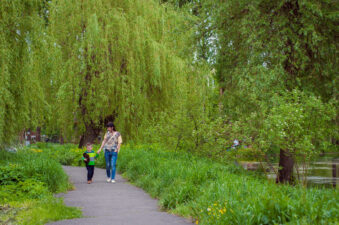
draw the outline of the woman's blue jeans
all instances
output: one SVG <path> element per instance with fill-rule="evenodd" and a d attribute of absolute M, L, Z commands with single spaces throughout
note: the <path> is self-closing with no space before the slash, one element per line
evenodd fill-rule
<path fill-rule="evenodd" d="M 105 148 L 105 153 L 106 169 L 107 177 L 113 179 L 115 179 L 116 169 L 116 163 L 118 155 L 118 153 L 113 151 L 109 151 L 106 149 Z"/>

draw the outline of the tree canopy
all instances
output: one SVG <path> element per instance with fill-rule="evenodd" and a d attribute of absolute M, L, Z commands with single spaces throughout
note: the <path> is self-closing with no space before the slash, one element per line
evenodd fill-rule
<path fill-rule="evenodd" d="M 23 27 L 8 32 L 8 42 L 2 42 L 4 51 L 3 65 L 2 69 L 13 83 L 18 82 L 12 85 L 5 83 L 2 87 L 10 86 L 11 90 L 3 89 L 18 99 L 6 98 L 3 102 L 6 116 L 13 116 L 10 120 L 4 117 L 1 127 L 13 127 L 11 135 L 25 128 L 43 124 L 47 132 L 55 132 L 69 140 L 81 136 L 80 146 L 85 141 L 93 141 L 99 134 L 107 121 L 114 121 L 127 140 L 143 136 L 141 128 L 156 122 L 160 114 L 174 114 L 190 98 L 198 98 L 207 81 L 201 80 L 205 71 L 192 66 L 193 54 L 191 36 L 193 31 L 188 23 L 193 18 L 188 14 L 180 14 L 169 5 L 161 5 L 154 0 L 145 1 L 125 0 L 117 1 L 100 0 L 96 1 L 56 1 L 42 2 L 36 1 L 32 4 L 6 1 L 3 5 L 3 17 L 8 18 L 9 22 L 3 21 L 2 25 L 3 29 L 12 24 L 19 24 Z M 18 15 L 22 10 L 30 13 L 24 17 Z M 13 39 L 13 32 L 22 39 Z M 2 134 L 3 141 L 7 141 L 9 137 Z M 11 40 L 17 48 L 11 48 Z M 15 12 L 10 11 L 5 7 L 11 7 Z M 26 123 L 19 123 L 21 117 Z M 197 85 L 190 88 L 190 84 Z M 12 64 L 13 68 L 7 69 Z M 21 93 L 15 96 L 15 92 Z"/>
<path fill-rule="evenodd" d="M 2 1 L 0 4 L 0 71 L 1 75 L 0 84 L 0 143 L 10 143 L 17 134 L 25 128 L 37 126 L 43 122 L 43 115 L 48 112 L 48 103 L 46 102 L 44 86 L 43 82 L 44 76 L 49 75 L 44 73 L 44 58 L 48 53 L 44 47 L 45 25 L 41 1 Z"/>

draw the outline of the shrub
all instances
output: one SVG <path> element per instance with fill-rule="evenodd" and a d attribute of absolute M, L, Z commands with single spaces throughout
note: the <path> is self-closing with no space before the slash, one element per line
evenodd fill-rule
<path fill-rule="evenodd" d="M 34 148 L 29 149 L 19 149 L 16 153 L 12 153 L 0 150 L 0 214 L 0 222 L 6 224 L 44 224 L 50 221 L 77 217 L 81 217 L 81 211 L 73 207 L 68 207 L 63 204 L 62 200 L 54 198 L 52 194 L 61 191 L 65 191 L 69 188 L 68 177 L 64 172 L 60 164 L 40 149 Z"/>
<path fill-rule="evenodd" d="M 65 191 L 68 187 L 68 179 L 61 166 L 54 160 L 45 155 L 38 152 L 31 151 L 26 149 L 27 150 L 20 150 L 16 153 L 11 153 L 4 151 L 0 151 L 0 156 L 3 160 L 0 161 L 0 169 L 1 173 L 0 178 L 0 183 L 3 184 L 15 183 L 20 181 L 24 181 L 25 179 L 35 177 L 33 178 L 37 180 L 45 183 L 51 192 Z"/>
<path fill-rule="evenodd" d="M 15 184 L 9 184 L 0 186 L 0 203 L 3 203 L 13 201 L 20 199 L 20 200 L 31 199 L 40 199 L 50 194 L 47 187 L 46 186 L 43 182 L 33 179 L 30 178 L 23 181 L 20 181 Z"/>

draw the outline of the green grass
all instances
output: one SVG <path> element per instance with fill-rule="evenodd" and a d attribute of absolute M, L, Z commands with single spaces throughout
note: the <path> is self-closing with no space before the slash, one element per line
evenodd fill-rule
<path fill-rule="evenodd" d="M 27 149 L 21 149 L 16 153 L 12 153 L 0 150 L 0 224 L 44 224 L 51 221 L 81 217 L 81 212 L 78 208 L 64 206 L 62 199 L 53 198 L 53 193 L 62 192 L 67 191 L 71 186 L 68 182 L 68 178 L 61 166 L 58 162 L 52 159 L 38 151 Z"/>
<path fill-rule="evenodd" d="M 65 206 L 62 199 L 57 199 L 53 197 L 49 197 L 51 198 L 46 198 L 41 201 L 35 202 L 36 201 L 26 203 L 27 210 L 23 210 L 17 215 L 16 219 L 19 224 L 35 225 L 40 224 L 44 224 L 47 222 L 67 219 L 78 218 L 82 216 L 82 214 L 80 210 L 74 207 L 69 207 Z"/>
<path fill-rule="evenodd" d="M 337 190 L 295 187 L 283 185 L 278 185 L 252 175 L 233 165 L 222 165 L 203 158 L 198 158 L 186 153 L 166 151 L 158 147 L 134 146 L 127 146 L 121 152 L 118 162 L 118 170 L 131 181 L 148 192 L 154 197 L 159 198 L 162 207 L 174 213 L 192 218 L 200 224 L 285 224 L 337 224 L 339 212 L 339 197 Z"/>
<path fill-rule="evenodd" d="M 82 216 L 81 212 L 78 208 L 65 206 L 62 199 L 58 199 L 50 195 L 44 198 L 40 199 L 27 199 L 16 201 L 9 202 L 5 204 L 1 203 L 0 218 L 0 224 L 13 224 L 36 225 L 41 225 L 49 222 L 67 219 L 78 218 Z"/>
<path fill-rule="evenodd" d="M 191 218 L 199 224 L 221 225 L 232 224 L 338 224 L 339 218 L 339 200 L 338 189 L 331 189 L 305 188 L 298 186 L 278 185 L 232 164 L 220 164 L 208 159 L 191 155 L 185 152 L 175 152 L 166 150 L 156 145 L 149 145 L 134 146 L 124 145 L 119 156 L 117 165 L 120 172 L 133 183 L 147 191 L 153 197 L 158 198 L 162 208 L 176 214 Z M 48 145 L 32 147 L 38 152 L 42 149 L 40 154 L 46 156 L 66 165 L 83 166 L 81 159 L 84 150 L 77 149 L 75 145 Z M 102 153 L 96 162 L 97 167 L 104 167 L 104 157 Z M 94 151 L 99 147 L 95 146 Z"/>
<path fill-rule="evenodd" d="M 34 151 L 39 152 L 43 155 L 53 159 L 63 165 L 78 166 L 83 166 L 85 165 L 82 159 L 83 153 L 87 150 L 83 149 L 79 149 L 76 145 L 72 144 L 66 144 L 62 145 L 49 143 L 38 143 L 34 145 L 31 145 L 29 149 Z M 104 151 L 102 151 L 98 158 L 96 160 L 96 167 L 104 168 L 105 164 L 104 155 Z M 93 150 L 96 151 L 99 149 L 99 146 L 93 146 Z"/>

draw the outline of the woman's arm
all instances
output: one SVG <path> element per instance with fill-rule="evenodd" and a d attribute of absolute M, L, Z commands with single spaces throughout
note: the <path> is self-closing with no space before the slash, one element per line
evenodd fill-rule
<path fill-rule="evenodd" d="M 106 133 L 102 142 L 101 146 L 97 152 L 99 154 L 101 151 L 106 142 L 107 142 L 106 137 L 107 134 Z"/>
<path fill-rule="evenodd" d="M 122 142 L 122 138 L 121 135 L 119 135 L 118 140 L 117 152 L 119 153 Z"/>

